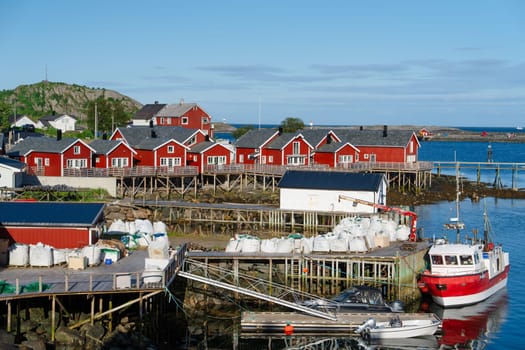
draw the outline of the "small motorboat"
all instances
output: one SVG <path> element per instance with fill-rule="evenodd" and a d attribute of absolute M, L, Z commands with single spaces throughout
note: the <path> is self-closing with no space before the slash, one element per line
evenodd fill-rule
<path fill-rule="evenodd" d="M 442 322 L 437 317 L 433 318 L 412 319 L 402 320 L 397 315 L 389 321 L 383 322 L 378 322 L 373 318 L 369 318 L 368 320 L 355 330 L 355 332 L 361 335 L 365 340 L 378 339 L 399 339 L 406 338 L 430 336 L 435 334 Z"/>
<path fill-rule="evenodd" d="M 309 300 L 302 302 L 303 306 L 335 312 L 404 312 L 404 305 L 402 301 L 397 300 L 390 304 L 384 301 L 381 290 L 377 288 L 366 286 L 355 286 L 345 290 L 341 293 L 333 298 L 329 299 L 321 299 L 323 298 Z"/>

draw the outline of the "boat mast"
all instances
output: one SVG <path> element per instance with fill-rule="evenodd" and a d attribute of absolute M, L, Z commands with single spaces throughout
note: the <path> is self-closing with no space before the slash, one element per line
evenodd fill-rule
<path fill-rule="evenodd" d="M 455 220 L 456 220 L 455 224 L 456 232 L 456 243 L 460 243 L 460 233 L 462 226 L 462 224 L 460 220 L 460 193 L 461 195 L 459 184 L 460 180 L 459 175 L 459 164 L 457 161 L 456 166 L 456 216 Z"/>

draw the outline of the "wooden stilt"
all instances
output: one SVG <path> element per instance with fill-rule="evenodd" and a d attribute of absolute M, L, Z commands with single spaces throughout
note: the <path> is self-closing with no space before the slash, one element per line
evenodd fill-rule
<path fill-rule="evenodd" d="M 54 342 L 55 340 L 55 330 L 56 322 L 55 318 L 56 302 L 56 295 L 53 295 L 52 299 L 51 310 L 51 341 Z"/>

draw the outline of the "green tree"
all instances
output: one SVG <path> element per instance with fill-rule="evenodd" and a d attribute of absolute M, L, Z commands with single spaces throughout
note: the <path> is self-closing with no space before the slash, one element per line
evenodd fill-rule
<path fill-rule="evenodd" d="M 2 101 L 0 101 L 0 128 L 1 130 L 5 130 L 9 128 L 10 124 L 9 120 L 9 116 L 12 112 L 11 108 L 6 102 Z"/>
<path fill-rule="evenodd" d="M 249 131 L 253 129 L 255 127 L 251 126 L 243 126 L 238 128 L 232 132 L 232 136 L 236 139 L 238 139 Z"/>
<path fill-rule="evenodd" d="M 282 128 L 283 132 L 294 132 L 300 129 L 303 129 L 305 125 L 303 121 L 298 118 L 291 117 L 287 118 L 281 122 L 280 127 Z"/>
<path fill-rule="evenodd" d="M 131 115 L 125 111 L 125 107 L 121 100 L 116 100 L 112 98 L 104 98 L 104 96 L 99 96 L 96 100 L 87 102 L 87 125 L 91 130 L 95 130 L 95 111 L 96 109 L 97 121 L 97 131 L 101 133 L 105 132 L 110 133 L 117 127 L 126 125 L 131 120 Z"/>

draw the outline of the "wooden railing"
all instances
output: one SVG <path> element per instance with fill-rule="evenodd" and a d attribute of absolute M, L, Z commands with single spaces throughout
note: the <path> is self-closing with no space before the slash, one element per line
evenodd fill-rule
<path fill-rule="evenodd" d="M 241 164 L 209 165 L 204 167 L 203 174 L 255 174 L 276 175 L 281 176 L 288 170 L 333 171 L 364 171 L 381 170 L 404 171 L 431 171 L 436 165 L 432 162 L 417 162 L 409 163 L 387 162 L 361 162 L 346 164 L 333 168 L 323 164 L 299 165 Z M 64 176 L 79 177 L 126 177 L 149 176 L 196 176 L 200 173 L 197 166 L 171 167 L 137 166 L 129 168 L 86 168 L 78 169 L 68 168 L 64 169 Z M 41 176 L 45 175 L 45 169 L 42 167 L 29 167 L 28 173 L 32 175 L 37 175 Z"/>
<path fill-rule="evenodd" d="M 123 177 L 146 176 L 194 176 L 198 175 L 198 168 L 194 166 L 174 167 L 168 167 L 164 166 L 160 167 L 148 166 L 136 166 L 138 167 L 124 168 L 90 168 L 76 169 L 68 168 L 64 169 L 64 176 L 87 177 Z"/>

